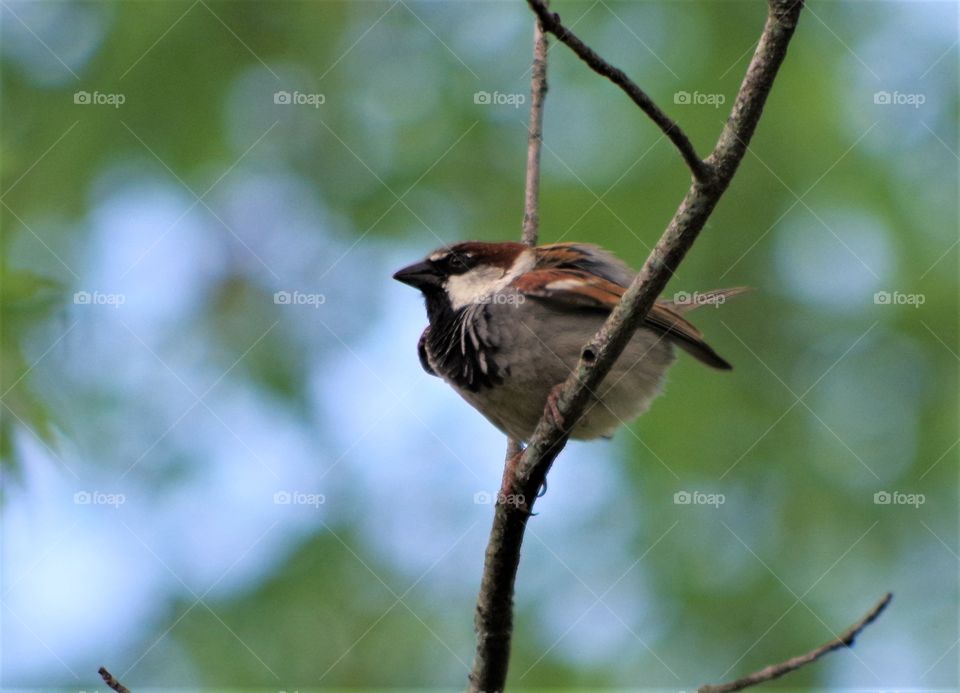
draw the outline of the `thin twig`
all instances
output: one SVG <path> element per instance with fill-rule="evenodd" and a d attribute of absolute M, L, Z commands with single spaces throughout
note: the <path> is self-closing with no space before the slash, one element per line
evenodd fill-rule
<path fill-rule="evenodd" d="M 545 0 L 526 0 L 546 30 L 552 33 L 578 55 L 589 67 L 621 88 L 642 111 L 650 117 L 673 143 L 690 169 L 695 179 L 704 182 L 709 180 L 713 173 L 710 165 L 698 156 L 692 143 L 677 123 L 667 116 L 661 108 L 634 82 L 623 71 L 609 63 L 586 44 L 569 29 L 563 25 L 558 14 L 550 11 Z"/>
<path fill-rule="evenodd" d="M 731 682 L 719 685 L 704 685 L 697 689 L 697 693 L 729 693 L 737 691 L 775 679 L 813 662 L 828 653 L 844 647 L 851 647 L 859 634 L 883 612 L 892 600 L 892 593 L 887 593 L 867 614 L 838 637 L 805 654 L 797 656 L 778 664 L 770 665 L 754 673 Z"/>
<path fill-rule="evenodd" d="M 525 501 L 520 503 L 505 502 L 503 497 L 498 498 L 486 555 L 476 618 L 478 653 L 470 679 L 471 691 L 502 691 L 505 685 L 512 625 L 512 598 L 526 523 L 549 470 L 588 403 L 589 393 L 597 389 L 699 234 L 734 175 L 754 131 L 793 34 L 803 6 L 803 0 L 768 0 L 768 17 L 725 127 L 703 169 L 696 167 L 694 180 L 653 251 L 611 315 L 582 351 L 579 364 L 564 383 L 556 405 L 565 427 L 556 427 L 551 416 L 541 419 L 519 461 L 507 470 L 511 490 Z M 542 0 L 528 0 L 544 27 L 576 51 L 594 69 L 617 82 L 647 114 L 651 116 L 677 144 L 689 164 L 699 161 L 685 136 L 624 73 L 607 69 L 608 65 L 560 24 L 559 18 L 548 11 Z"/>
<path fill-rule="evenodd" d="M 534 31 L 534 55 L 532 65 L 531 88 L 531 101 L 528 132 L 528 138 L 523 227 L 521 241 L 533 247 L 537 243 L 539 227 L 540 161 L 543 121 L 543 106 L 548 86 L 546 76 L 547 65 L 546 60 L 548 47 L 546 35 L 541 22 L 537 20 Z"/>
<path fill-rule="evenodd" d="M 506 679 L 512 633 L 512 604 L 515 575 L 501 576 L 494 568 L 504 562 L 497 549 L 503 550 L 503 543 L 491 541 L 486 556 L 483 580 L 476 609 L 475 624 L 478 636 L 476 652 L 469 680 L 471 691 L 486 691 L 501 690 Z M 548 87 L 546 73 L 548 44 L 546 34 L 540 22 L 535 21 L 531 85 L 531 101 L 529 121 L 523 221 L 521 241 L 533 247 L 538 241 L 539 223 L 540 156 L 542 139 L 543 107 Z M 504 481 L 499 498 L 505 497 L 510 491 L 509 484 L 522 448 L 519 441 L 509 437 L 506 450 Z M 492 536 L 498 533 L 496 516 Z"/>
<path fill-rule="evenodd" d="M 104 667 L 100 667 L 98 671 L 99 674 L 108 687 L 119 693 L 130 693 L 130 690 L 121 683 Z"/>

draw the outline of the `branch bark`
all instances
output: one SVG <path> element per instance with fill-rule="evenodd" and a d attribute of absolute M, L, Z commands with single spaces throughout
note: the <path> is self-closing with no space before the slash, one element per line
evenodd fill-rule
<path fill-rule="evenodd" d="M 731 682 L 719 685 L 704 685 L 697 689 L 697 693 L 731 693 L 778 678 L 815 661 L 826 654 L 842 647 L 851 647 L 858 635 L 884 611 L 892 599 L 892 593 L 887 593 L 867 614 L 838 637 L 805 654 L 794 657 L 778 664 L 770 665 L 759 671 Z"/>
<path fill-rule="evenodd" d="M 100 667 L 98 671 L 99 674 L 107 686 L 118 693 L 130 693 L 130 690 L 121 683 L 104 667 Z"/>
<path fill-rule="evenodd" d="M 707 160 L 701 161 L 684 133 L 625 74 L 610 65 L 563 26 L 558 15 L 550 12 L 543 0 L 527 0 L 543 30 L 554 34 L 594 69 L 620 86 L 675 144 L 694 173 L 694 179 L 669 224 L 640 271 L 611 315 L 583 350 L 579 364 L 564 383 L 557 405 L 565 426 L 558 429 L 550 417 L 542 418 L 517 464 L 507 464 L 505 486 L 523 497 L 526 503 L 511 503 L 502 493 L 498 499 L 486 555 L 475 621 L 478 640 L 477 651 L 470 679 L 470 691 L 502 691 L 506 682 L 512 627 L 512 599 L 525 528 L 537 496 L 554 460 L 566 444 L 570 431 L 587 407 L 590 394 L 608 373 L 699 234 L 729 184 L 743 158 L 792 37 L 803 6 L 803 0 L 768 0 L 768 15 L 756 49 L 720 137 Z"/>
<path fill-rule="evenodd" d="M 534 31 L 534 51 L 531 74 L 531 103 L 529 119 L 523 226 L 521 240 L 528 245 L 533 246 L 537 243 L 539 227 L 539 210 L 540 166 L 544 102 L 548 87 L 546 75 L 548 43 L 545 31 L 541 23 L 536 21 Z"/>

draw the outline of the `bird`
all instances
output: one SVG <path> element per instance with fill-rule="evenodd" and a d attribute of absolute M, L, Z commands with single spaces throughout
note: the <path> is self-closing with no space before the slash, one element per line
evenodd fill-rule
<path fill-rule="evenodd" d="M 569 242 L 530 246 L 522 243 L 466 241 L 440 248 L 421 261 L 398 270 L 392 278 L 420 290 L 425 301 L 428 324 L 417 343 L 420 363 L 426 373 L 441 378 L 500 431 L 519 441 L 528 442 L 545 411 L 562 427 L 557 404 L 561 385 L 577 365 L 582 350 L 618 302 L 637 273 L 609 251 L 589 243 Z M 617 429 L 646 411 L 663 387 L 666 370 L 676 361 L 676 346 L 713 369 L 729 370 L 733 367 L 703 340 L 703 334 L 682 316 L 690 309 L 704 304 L 718 305 L 746 289 L 739 287 L 691 294 L 677 294 L 677 300 L 657 300 L 602 383 L 591 394 L 585 412 L 568 433 L 572 439 L 610 438 Z"/>

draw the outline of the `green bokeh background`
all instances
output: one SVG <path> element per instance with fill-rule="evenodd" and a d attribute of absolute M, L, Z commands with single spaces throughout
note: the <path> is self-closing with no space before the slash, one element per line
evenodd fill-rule
<path fill-rule="evenodd" d="M 0 15 L 2 235 L 3 687 L 89 689 L 103 663 L 132 687 L 459 688 L 473 653 L 472 610 L 492 507 L 474 501 L 498 483 L 504 442 L 476 414 L 417 366 L 414 345 L 425 318 L 416 295 L 389 280 L 390 271 L 446 242 L 517 238 L 522 214 L 527 105 L 477 103 L 477 92 L 527 99 L 532 23 L 522 2 L 63 2 L 4 2 Z M 958 11 L 955 2 L 810 2 L 741 171 L 667 293 L 743 284 L 756 290 L 694 319 L 736 370 L 718 375 L 681 356 L 662 399 L 611 443 L 572 445 L 559 460 L 530 530 L 518 581 L 512 687 L 685 689 L 734 677 L 828 641 L 892 589 L 894 605 L 856 646 L 773 685 L 787 687 L 956 689 L 958 683 L 958 179 Z M 638 267 L 676 208 L 690 177 L 673 149 L 626 97 L 559 45 L 551 47 L 544 137 L 541 239 L 597 242 Z M 582 38 L 641 83 L 706 153 L 719 132 L 765 18 L 762 2 L 554 2 Z M 276 290 L 323 294 L 320 308 L 276 305 Z M 96 490 L 125 495 L 119 509 L 78 502 L 72 495 Z M 324 495 L 319 508 L 274 502 L 285 489 Z M 323 94 L 322 106 L 276 104 L 277 91 Z M 124 296 L 121 306 L 76 304 L 80 290 Z M 724 495 L 720 507 L 674 503 L 684 491 Z M 78 91 L 123 95 L 121 106 L 74 103 Z M 882 493 L 923 494 L 921 505 L 875 502 Z M 724 105 L 677 103 L 679 92 L 724 98 Z"/>

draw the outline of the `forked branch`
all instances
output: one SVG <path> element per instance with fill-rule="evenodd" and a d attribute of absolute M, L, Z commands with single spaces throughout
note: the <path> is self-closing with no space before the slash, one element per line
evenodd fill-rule
<path fill-rule="evenodd" d="M 675 146 L 696 179 L 702 182 L 708 181 L 712 175 L 711 166 L 697 155 L 695 148 L 683 130 L 633 81 L 623 71 L 609 63 L 587 45 L 569 29 L 563 25 L 559 15 L 550 11 L 545 0 L 527 0 L 543 27 L 571 49 L 593 70 L 611 81 L 622 89 L 640 109 L 652 119 Z"/>

